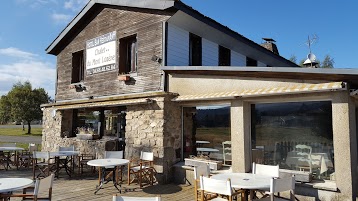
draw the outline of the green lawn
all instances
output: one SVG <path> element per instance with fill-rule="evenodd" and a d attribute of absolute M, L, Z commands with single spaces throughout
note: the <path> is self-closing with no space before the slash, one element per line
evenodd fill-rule
<path fill-rule="evenodd" d="M 25 136 L 23 137 L 30 136 L 42 136 L 42 128 L 31 128 L 31 134 L 27 134 L 27 130 L 26 128 L 24 132 L 22 129 L 23 128 L 0 128 L 0 135 L 13 136 Z M 21 147 L 25 149 L 29 148 L 28 147 L 28 143 L 21 143 L 17 142 L 16 145 L 17 147 Z M 5 142 L 1 142 L 0 140 L 0 144 L 3 143 L 7 143 Z"/>
<path fill-rule="evenodd" d="M 23 128 L 0 128 L 0 135 L 15 136 L 42 136 L 42 128 L 31 128 L 31 134 L 27 134 L 27 129 L 26 127 L 24 132 L 22 129 Z"/>

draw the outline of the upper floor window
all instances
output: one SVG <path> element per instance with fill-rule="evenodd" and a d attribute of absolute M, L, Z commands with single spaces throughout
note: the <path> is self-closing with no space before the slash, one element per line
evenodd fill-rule
<path fill-rule="evenodd" d="M 247 57 L 246 58 L 246 66 L 257 66 L 257 60 Z"/>
<path fill-rule="evenodd" d="M 132 36 L 120 39 L 119 50 L 119 56 L 120 54 L 119 63 L 119 72 L 120 74 L 124 73 L 125 74 L 135 72 L 137 71 L 137 42 L 136 35 L 135 35 L 133 36 Z"/>
<path fill-rule="evenodd" d="M 222 46 L 219 46 L 219 66 L 230 66 L 231 64 L 231 51 L 228 49 Z"/>
<path fill-rule="evenodd" d="M 189 65 L 192 66 L 201 66 L 202 64 L 202 41 L 201 37 L 194 34 L 190 33 L 189 40 Z"/>
<path fill-rule="evenodd" d="M 82 50 L 77 52 L 76 52 L 72 54 L 72 76 L 71 83 L 76 83 L 80 82 L 84 80 L 84 68 L 85 70 L 84 61 L 84 51 Z"/>

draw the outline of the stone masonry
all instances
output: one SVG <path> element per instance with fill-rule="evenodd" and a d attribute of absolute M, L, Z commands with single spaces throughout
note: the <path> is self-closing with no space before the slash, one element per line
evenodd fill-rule
<path fill-rule="evenodd" d="M 151 97 L 153 103 L 142 105 L 128 105 L 126 112 L 126 123 L 125 140 L 126 144 L 125 151 L 125 158 L 130 159 L 135 158 L 139 158 L 141 151 L 154 152 L 154 163 L 157 173 L 157 180 L 164 183 L 172 180 L 172 167 L 180 158 L 180 152 L 182 144 L 181 133 L 181 107 L 177 104 L 171 101 L 174 95 L 167 95 L 158 97 Z M 105 143 L 114 139 L 106 136 L 99 140 L 80 140 L 75 137 L 69 137 L 72 126 L 72 110 L 56 110 L 52 107 L 44 108 L 43 125 L 42 151 L 57 151 L 59 146 L 67 146 L 74 145 L 77 151 L 88 154 L 95 154 L 98 158 L 102 158 L 105 150 Z"/>

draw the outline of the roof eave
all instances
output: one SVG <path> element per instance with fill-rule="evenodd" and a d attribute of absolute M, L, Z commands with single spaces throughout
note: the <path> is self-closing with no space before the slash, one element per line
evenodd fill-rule
<path fill-rule="evenodd" d="M 141 0 L 143 1 L 138 0 L 134 1 L 126 0 L 115 0 L 117 1 L 109 0 L 90 0 L 86 5 L 72 20 L 62 31 L 56 38 L 45 50 L 47 54 L 51 54 L 56 55 L 57 53 L 56 48 L 59 44 L 66 36 L 70 31 L 95 4 L 100 4 L 118 6 L 131 7 L 142 8 L 151 9 L 164 10 L 174 6 L 174 1 L 164 0 L 166 1 L 148 0 Z"/>
<path fill-rule="evenodd" d="M 303 68 L 281 67 L 223 67 L 217 68 L 210 66 L 167 66 L 160 69 L 165 72 L 173 75 L 178 74 L 192 76 L 192 75 L 213 76 L 220 76 L 243 77 L 254 77 L 260 79 L 272 78 L 287 79 L 291 79 L 295 80 L 299 79 L 304 80 L 314 80 L 337 81 L 342 81 L 350 83 L 352 88 L 358 88 L 358 69 L 347 69 L 339 68 L 341 69 L 313 68 Z"/>
<path fill-rule="evenodd" d="M 247 38 L 235 31 L 211 18 L 204 15 L 198 11 L 183 3 L 179 1 L 176 1 L 174 7 L 199 20 L 223 32 L 228 35 L 245 44 L 260 51 L 270 55 L 271 56 L 277 59 L 291 67 L 299 67 L 298 65 L 283 57 L 279 55 L 275 54 L 269 50 L 265 48 L 253 41 Z"/>

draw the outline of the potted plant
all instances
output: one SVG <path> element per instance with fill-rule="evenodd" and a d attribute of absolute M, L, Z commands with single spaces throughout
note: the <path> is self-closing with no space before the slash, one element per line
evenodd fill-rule
<path fill-rule="evenodd" d="M 77 131 L 76 137 L 79 139 L 86 140 L 99 139 L 99 135 L 96 134 L 94 129 L 93 128 L 79 127 L 78 126 Z"/>
<path fill-rule="evenodd" d="M 87 129 L 89 134 L 92 135 L 92 139 L 95 140 L 95 139 L 99 139 L 99 135 L 96 133 L 94 128 L 89 128 Z"/>
<path fill-rule="evenodd" d="M 122 74 L 118 76 L 118 80 L 127 81 L 131 80 L 130 79 L 130 75 Z"/>

